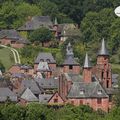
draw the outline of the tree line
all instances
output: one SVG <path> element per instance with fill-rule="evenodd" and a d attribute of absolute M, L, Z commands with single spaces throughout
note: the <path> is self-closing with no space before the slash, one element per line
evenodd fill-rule
<path fill-rule="evenodd" d="M 88 106 L 83 105 L 81 106 L 74 106 L 70 105 L 60 106 L 49 106 L 36 103 L 31 103 L 26 106 L 22 106 L 8 103 L 4 104 L 0 104 L 0 120 L 116 120 L 120 119 L 120 115 L 119 117 L 120 112 L 120 108 L 114 108 L 114 109 L 109 112 L 111 113 L 106 113 L 100 110 L 96 111 L 95 111 L 91 108 Z"/>

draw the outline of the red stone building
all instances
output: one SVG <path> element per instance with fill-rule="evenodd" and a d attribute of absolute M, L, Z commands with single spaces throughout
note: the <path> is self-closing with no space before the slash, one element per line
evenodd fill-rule
<path fill-rule="evenodd" d="M 98 52 L 97 59 L 97 63 L 95 67 L 93 72 L 93 68 L 90 62 L 87 53 L 86 55 L 84 64 L 83 69 L 83 75 L 78 74 L 77 75 L 75 70 L 74 72 L 74 68 L 71 72 L 69 69 L 66 70 L 64 65 L 63 68 L 64 73 L 60 76 L 59 87 L 59 93 L 61 97 L 65 100 L 65 102 L 75 105 L 80 105 L 85 104 L 83 105 L 88 105 L 94 109 L 95 110 L 101 109 L 102 110 L 107 112 L 111 107 L 112 103 L 111 98 L 113 93 L 110 91 L 113 91 L 112 84 L 112 76 L 111 69 L 109 61 L 109 55 L 105 45 L 104 39 L 103 39 L 100 51 Z"/>
<path fill-rule="evenodd" d="M 54 104 L 58 105 L 62 105 L 66 103 L 64 102 L 63 98 L 57 93 L 59 92 L 55 92 L 52 97 L 48 100 L 48 104 L 50 105 L 54 105 Z"/>
<path fill-rule="evenodd" d="M 76 62 L 74 56 L 74 55 L 71 44 L 70 43 L 67 45 L 66 52 L 66 57 L 63 64 L 63 72 L 66 73 L 71 73 L 69 72 L 73 73 L 78 74 L 80 73 L 80 67 L 79 63 Z"/>
<path fill-rule="evenodd" d="M 19 73 L 30 76 L 33 76 L 34 72 L 33 68 L 31 66 L 27 65 L 15 64 L 16 65 L 12 65 L 8 71 L 12 74 L 16 74 L 17 73 L 18 74 Z"/>
<path fill-rule="evenodd" d="M 53 77 L 52 76 L 56 69 L 56 62 L 51 53 L 39 53 L 39 54 L 36 59 L 34 63 L 34 71 L 36 72 L 40 72 L 46 75 L 44 76 L 47 78 Z"/>
<path fill-rule="evenodd" d="M 0 33 L 0 43 L 3 45 L 10 45 L 12 47 L 17 48 L 21 48 L 25 46 L 27 44 L 29 44 L 29 41 L 23 38 L 19 35 L 20 34 L 16 32 L 18 31 L 12 29 L 10 30 L 1 30 Z"/>

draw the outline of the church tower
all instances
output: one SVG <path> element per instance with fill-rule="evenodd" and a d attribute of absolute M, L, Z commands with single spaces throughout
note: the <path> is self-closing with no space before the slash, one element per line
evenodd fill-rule
<path fill-rule="evenodd" d="M 63 64 L 63 72 L 67 73 L 71 73 L 70 72 L 75 74 L 79 74 L 80 72 L 80 68 L 79 63 L 76 62 L 74 56 L 73 50 L 71 45 L 69 42 L 66 49 L 66 57 Z"/>
<path fill-rule="evenodd" d="M 98 53 L 97 58 L 97 66 L 96 64 L 97 72 L 97 77 L 99 78 L 100 82 L 103 86 L 103 87 L 108 88 L 110 88 L 112 85 L 112 80 L 111 69 L 109 61 L 109 54 L 106 47 L 104 39 L 102 41 L 101 47 Z"/>
<path fill-rule="evenodd" d="M 92 67 L 88 57 L 88 54 L 86 53 L 84 64 L 83 69 L 83 80 L 85 83 L 89 83 L 92 82 Z"/>

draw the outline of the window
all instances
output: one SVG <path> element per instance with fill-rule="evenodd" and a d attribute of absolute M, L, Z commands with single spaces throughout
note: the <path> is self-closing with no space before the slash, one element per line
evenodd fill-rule
<path fill-rule="evenodd" d="M 44 60 L 42 59 L 40 59 L 40 62 L 44 62 Z"/>
<path fill-rule="evenodd" d="M 109 81 L 107 79 L 107 83 L 106 87 L 109 88 Z"/>
<path fill-rule="evenodd" d="M 103 70 L 102 73 L 101 77 L 103 80 L 104 74 Z"/>
<path fill-rule="evenodd" d="M 83 100 L 80 100 L 80 105 L 83 105 Z"/>
<path fill-rule="evenodd" d="M 107 70 L 107 79 L 109 76 L 109 72 Z"/>
<path fill-rule="evenodd" d="M 101 104 L 102 103 L 102 99 L 100 98 L 97 99 L 97 104 Z"/>
<path fill-rule="evenodd" d="M 58 103 L 58 99 L 54 99 L 54 103 Z"/>
<path fill-rule="evenodd" d="M 49 63 L 50 61 L 50 59 L 48 59 L 45 61 Z"/>
<path fill-rule="evenodd" d="M 98 90 L 97 93 L 99 95 L 103 94 L 102 93 L 102 90 Z"/>
<path fill-rule="evenodd" d="M 72 102 L 70 103 L 74 105 L 74 101 L 70 101 Z"/>
<path fill-rule="evenodd" d="M 84 90 L 80 90 L 80 94 L 84 94 L 85 91 Z"/>
<path fill-rule="evenodd" d="M 15 44 L 15 41 L 11 41 L 11 44 Z"/>
<path fill-rule="evenodd" d="M 112 102 L 112 95 L 109 95 L 109 102 Z"/>
<path fill-rule="evenodd" d="M 28 72 L 30 71 L 27 69 L 25 69 L 26 74 Z"/>
<path fill-rule="evenodd" d="M 69 69 L 73 69 L 73 66 L 71 65 L 69 65 Z"/>

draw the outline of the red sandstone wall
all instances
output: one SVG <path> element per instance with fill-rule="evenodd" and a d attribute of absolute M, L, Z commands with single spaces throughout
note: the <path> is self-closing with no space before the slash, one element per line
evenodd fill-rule
<path fill-rule="evenodd" d="M 62 98 L 60 97 L 58 93 L 57 93 L 50 99 L 49 104 L 64 104 L 64 102 Z"/>
<path fill-rule="evenodd" d="M 38 64 L 34 64 L 34 71 L 36 71 L 38 66 Z"/>
<path fill-rule="evenodd" d="M 11 47 L 17 48 L 21 48 L 25 46 L 25 44 L 21 43 L 16 43 L 18 42 L 12 43 L 10 42 L 13 40 L 5 38 L 3 39 L 1 39 L 1 44 L 6 45 L 11 45 Z"/>
<path fill-rule="evenodd" d="M 102 109 L 104 111 L 108 112 L 109 106 L 109 102 L 108 98 L 102 98 L 102 103 L 100 104 L 97 103 L 97 98 L 92 98 L 94 99 L 90 98 L 92 99 L 68 99 L 68 103 L 70 103 L 77 106 L 83 104 L 84 105 L 88 105 L 94 109 L 95 110 Z"/>
<path fill-rule="evenodd" d="M 109 63 L 109 61 L 108 56 L 98 56 L 97 59 L 97 64 L 102 64 Z"/>
<path fill-rule="evenodd" d="M 69 66 L 67 65 L 66 64 L 63 68 L 63 72 L 67 73 L 72 72 L 76 74 L 79 74 L 80 72 L 80 66 L 73 66 L 73 69 L 69 69 Z"/>
<path fill-rule="evenodd" d="M 14 43 L 16 44 L 11 44 L 11 47 L 18 48 L 22 48 L 26 45 L 25 44 L 19 43 Z"/>
<path fill-rule="evenodd" d="M 51 64 L 53 63 L 49 63 L 48 66 L 54 70 L 56 69 L 56 64 L 55 63 Z"/>
<path fill-rule="evenodd" d="M 11 40 L 10 39 L 4 38 L 5 39 L 1 39 L 1 44 L 6 45 L 11 44 Z"/>
<path fill-rule="evenodd" d="M 10 73 L 20 73 L 20 67 L 18 66 L 12 66 L 9 70 Z"/>
<path fill-rule="evenodd" d="M 85 83 L 90 83 L 92 79 L 92 72 L 91 68 L 84 68 L 83 73 L 83 79 Z"/>

